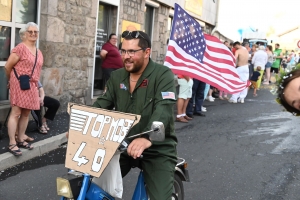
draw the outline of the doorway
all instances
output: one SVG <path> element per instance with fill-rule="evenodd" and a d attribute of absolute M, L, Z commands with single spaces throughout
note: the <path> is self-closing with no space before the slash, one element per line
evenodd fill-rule
<path fill-rule="evenodd" d="M 97 31 L 96 41 L 95 62 L 94 81 L 93 96 L 97 96 L 101 95 L 103 91 L 105 86 L 105 82 L 103 78 L 102 67 L 101 69 L 102 63 L 102 61 L 100 57 L 100 52 L 102 48 L 103 44 L 107 42 L 109 34 L 118 32 L 117 31 L 117 29 L 118 7 L 113 5 L 108 4 L 101 2 L 99 2 L 98 18 Z"/>

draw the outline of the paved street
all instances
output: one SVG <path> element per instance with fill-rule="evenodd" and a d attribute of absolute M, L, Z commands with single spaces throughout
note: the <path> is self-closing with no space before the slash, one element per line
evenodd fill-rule
<path fill-rule="evenodd" d="M 226 101 L 204 102 L 208 110 L 205 117 L 196 117 L 188 124 L 177 124 L 178 148 L 178 156 L 183 157 L 188 161 L 188 166 L 191 182 L 185 184 L 185 199 L 190 200 L 198 199 L 203 200 L 242 200 L 246 199 L 261 200 L 295 200 L 300 199 L 300 166 L 299 162 L 300 152 L 299 118 L 295 117 L 288 113 L 284 112 L 274 100 L 274 96 L 265 88 L 258 92 L 258 97 L 254 98 L 250 95 L 244 104 L 230 104 Z M 57 199 L 55 181 L 56 177 L 66 172 L 64 165 L 64 147 L 60 149 L 16 167 L 3 171 L 0 177 L 0 200 L 19 199 L 52 199 Z M 138 169 L 124 179 L 124 200 L 130 199 L 136 180 Z"/>

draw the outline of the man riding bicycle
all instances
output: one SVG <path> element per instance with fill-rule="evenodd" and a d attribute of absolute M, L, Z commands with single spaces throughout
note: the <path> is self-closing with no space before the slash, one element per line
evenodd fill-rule
<path fill-rule="evenodd" d="M 141 121 L 129 131 L 128 136 L 134 135 L 142 132 L 150 130 L 153 121 L 159 121 L 163 123 L 165 127 L 165 140 L 162 142 L 152 142 L 145 136 L 134 139 L 130 144 L 127 151 L 120 156 L 120 163 L 121 170 L 123 178 L 129 172 L 132 166 L 133 160 L 139 157 L 143 154 L 143 158 L 140 162 L 143 170 L 148 194 L 151 200 L 171 200 L 174 178 L 174 172 L 177 161 L 177 154 L 176 150 L 177 140 L 174 130 L 174 116 L 173 107 L 176 102 L 175 91 L 174 76 L 171 70 L 167 67 L 152 61 L 150 57 L 151 49 L 151 42 L 149 36 L 145 33 L 141 31 L 123 31 L 122 36 L 123 40 L 120 52 L 123 62 L 124 68 L 112 72 L 111 76 L 106 85 L 104 94 L 97 99 L 93 106 L 98 108 L 111 109 L 115 108 L 116 111 L 141 115 Z"/>

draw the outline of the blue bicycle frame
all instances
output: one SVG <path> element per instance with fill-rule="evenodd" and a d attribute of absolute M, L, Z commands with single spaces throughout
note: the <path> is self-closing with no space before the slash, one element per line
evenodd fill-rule
<path fill-rule="evenodd" d="M 78 196 L 77 200 L 103 200 L 101 199 L 110 200 L 114 200 L 116 199 L 102 189 L 97 185 L 95 183 L 91 182 L 90 178 L 91 178 L 89 174 L 85 174 L 82 176 L 84 176 L 79 196 Z M 142 170 L 139 175 L 135 190 L 133 195 L 132 200 L 148 200 L 148 197 L 146 192 L 144 178 Z M 61 197 L 61 200 L 65 200 L 65 197 Z"/>

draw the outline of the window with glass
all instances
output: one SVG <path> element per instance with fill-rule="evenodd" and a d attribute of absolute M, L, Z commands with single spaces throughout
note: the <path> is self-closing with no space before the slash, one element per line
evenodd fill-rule
<path fill-rule="evenodd" d="M 167 31 L 168 39 L 171 33 L 172 29 L 172 27 L 173 17 L 169 16 L 168 19 L 168 25 L 167 29 L 168 27 Z"/>
<path fill-rule="evenodd" d="M 19 30 L 26 25 L 25 24 L 29 22 L 33 22 L 37 23 L 38 4 L 40 0 L 15 0 L 17 1 L 9 0 L 0 0 L 0 102 L 7 101 L 9 98 L 7 87 L 7 80 L 4 67 L 6 62 L 8 59 L 11 50 L 17 45 L 22 42 L 19 36 Z"/>
<path fill-rule="evenodd" d="M 152 30 L 153 22 L 154 8 L 151 6 L 146 5 L 145 8 L 145 15 L 144 20 L 145 18 L 144 25 L 144 32 L 148 34 L 151 39 L 152 37 Z"/>

